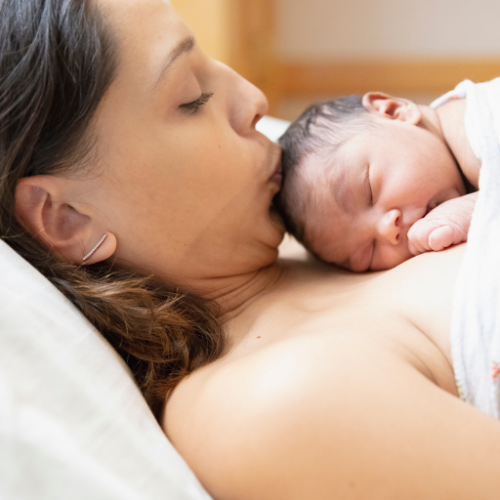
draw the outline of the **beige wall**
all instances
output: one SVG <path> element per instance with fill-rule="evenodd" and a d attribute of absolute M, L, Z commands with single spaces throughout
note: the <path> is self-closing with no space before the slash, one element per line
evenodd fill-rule
<path fill-rule="evenodd" d="M 229 48 L 229 11 L 228 7 L 230 0 L 170 0 L 175 9 L 181 14 L 197 38 L 199 44 L 207 54 L 216 59 L 224 62 L 228 62 L 230 57 Z"/>
<path fill-rule="evenodd" d="M 464 78 L 485 81 L 500 75 L 500 0 L 170 0 L 192 28 L 200 44 L 209 55 L 227 63 L 266 92 L 272 105 L 271 112 L 292 119 L 304 104 L 327 96 L 364 92 L 375 88 L 426 102 L 453 87 Z"/>
<path fill-rule="evenodd" d="M 425 58 L 434 57 L 443 58 L 500 57 L 500 0 L 278 0 L 277 27 L 278 54 L 285 60 L 302 61 L 322 61 L 335 59 L 398 58 Z"/>

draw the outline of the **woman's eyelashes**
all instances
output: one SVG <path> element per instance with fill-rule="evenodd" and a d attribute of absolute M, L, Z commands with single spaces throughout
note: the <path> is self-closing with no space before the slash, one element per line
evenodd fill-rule
<path fill-rule="evenodd" d="M 212 93 L 202 93 L 200 97 L 196 100 L 192 102 L 184 104 L 183 104 L 179 107 L 187 111 L 192 114 L 196 112 L 199 108 L 207 104 L 214 94 Z"/>

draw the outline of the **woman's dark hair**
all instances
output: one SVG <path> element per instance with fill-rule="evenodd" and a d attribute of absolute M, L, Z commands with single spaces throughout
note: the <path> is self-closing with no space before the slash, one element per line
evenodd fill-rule
<path fill-rule="evenodd" d="M 85 267 L 73 265 L 59 258 L 28 232 L 18 220 L 15 211 L 15 192 L 18 181 L 25 177 L 58 173 L 90 164 L 95 144 L 92 133 L 92 120 L 97 107 L 113 80 L 117 65 L 117 45 L 94 2 L 89 0 L 0 0 L 0 237 L 43 274 L 77 306 L 90 321 L 107 339 L 127 362 L 156 417 L 160 418 L 167 393 L 187 374 L 219 356 L 223 347 L 223 336 L 211 305 L 195 295 L 181 293 L 151 277 L 144 277 L 106 263 Z"/>

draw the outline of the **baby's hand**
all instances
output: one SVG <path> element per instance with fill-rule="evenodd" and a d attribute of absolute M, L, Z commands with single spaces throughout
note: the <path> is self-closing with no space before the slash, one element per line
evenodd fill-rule
<path fill-rule="evenodd" d="M 417 221 L 410 229 L 408 233 L 408 246 L 410 251 L 414 256 L 429 251 L 440 251 L 452 245 L 467 241 L 467 237 L 478 193 L 477 192 L 449 200 L 443 203 L 428 213 L 424 218 Z"/>

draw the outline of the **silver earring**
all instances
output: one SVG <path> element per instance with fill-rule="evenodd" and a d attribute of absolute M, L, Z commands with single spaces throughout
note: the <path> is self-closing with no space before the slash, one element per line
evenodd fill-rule
<path fill-rule="evenodd" d="M 106 238 L 107 236 L 107 234 L 105 234 L 101 239 L 88 254 L 84 257 L 83 258 L 83 262 L 84 262 L 90 258 L 97 250 L 102 244 Z"/>

